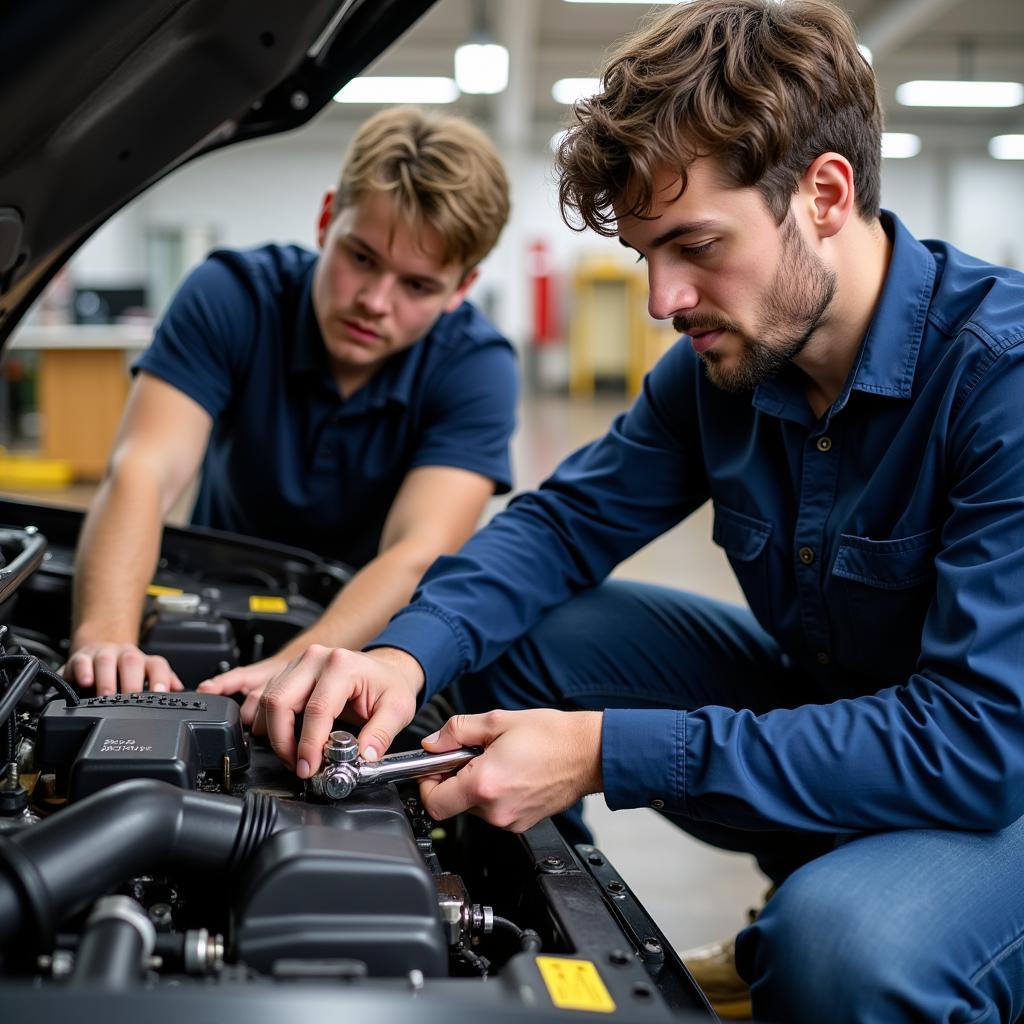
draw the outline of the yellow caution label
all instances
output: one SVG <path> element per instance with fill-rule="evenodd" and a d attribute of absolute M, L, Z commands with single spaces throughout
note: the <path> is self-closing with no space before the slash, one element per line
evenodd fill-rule
<path fill-rule="evenodd" d="M 285 613 L 289 610 L 287 602 L 284 598 L 277 596 L 261 596 L 251 595 L 249 598 L 249 605 L 250 611 L 258 613 Z"/>
<path fill-rule="evenodd" d="M 616 1007 L 593 962 L 559 957 L 538 956 L 536 962 L 553 1003 L 557 1008 L 595 1012 L 612 1013 Z"/>
<path fill-rule="evenodd" d="M 183 589 L 152 584 L 148 586 L 146 591 L 147 595 L 155 597 L 167 595 L 174 596 L 180 596 L 184 594 Z"/>

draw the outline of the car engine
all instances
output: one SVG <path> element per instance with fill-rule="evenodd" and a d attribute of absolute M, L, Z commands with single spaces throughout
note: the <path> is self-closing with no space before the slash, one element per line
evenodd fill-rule
<path fill-rule="evenodd" d="M 0 999 L 8 1012 L 31 1014 L 31 1019 L 179 1020 L 193 1012 L 203 1019 L 260 1021 L 300 1012 L 369 1013 L 374 1019 L 449 1018 L 453 1011 L 493 1014 L 495 1019 L 564 1019 L 567 1012 L 640 1020 L 715 1020 L 713 1013 L 660 930 L 598 848 L 567 845 L 550 820 L 516 836 L 467 815 L 437 823 L 425 815 L 415 782 L 361 784 L 342 799 L 331 799 L 289 773 L 263 742 L 243 729 L 236 700 L 191 690 L 207 675 L 266 654 L 315 618 L 348 576 L 345 569 L 305 553 L 207 531 L 168 530 L 142 633 L 148 650 L 165 654 L 190 688 L 178 694 L 79 694 L 60 677 L 70 625 L 70 569 L 81 513 L 2 501 L 0 513 L 0 650 L 0 929 Z M 395 747 L 413 750 L 444 718 L 444 709 L 428 705 Z"/>

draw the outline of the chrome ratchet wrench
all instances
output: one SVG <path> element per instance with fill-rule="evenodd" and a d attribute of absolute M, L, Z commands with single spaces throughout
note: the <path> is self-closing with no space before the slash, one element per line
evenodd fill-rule
<path fill-rule="evenodd" d="M 375 762 L 367 761 L 360 757 L 355 736 L 343 729 L 332 732 L 323 749 L 323 766 L 308 781 L 310 791 L 318 797 L 329 800 L 340 800 L 346 798 L 357 788 L 391 782 L 405 781 L 429 775 L 449 773 L 456 770 L 483 752 L 483 747 L 471 746 L 441 753 L 432 753 L 422 750 L 387 755 Z"/>

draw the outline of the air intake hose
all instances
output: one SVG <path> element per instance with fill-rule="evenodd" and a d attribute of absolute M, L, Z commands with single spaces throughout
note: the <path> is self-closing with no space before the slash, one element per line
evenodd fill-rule
<path fill-rule="evenodd" d="M 90 904 L 124 879 L 170 867 L 229 873 L 245 862 L 267 837 L 287 825 L 279 820 L 281 809 L 272 797 L 250 793 L 243 802 L 231 797 L 187 791 L 157 780 L 134 780 L 113 785 L 21 832 L 0 836 L 0 950 L 17 938 L 39 950 L 48 948 L 60 920 Z"/>

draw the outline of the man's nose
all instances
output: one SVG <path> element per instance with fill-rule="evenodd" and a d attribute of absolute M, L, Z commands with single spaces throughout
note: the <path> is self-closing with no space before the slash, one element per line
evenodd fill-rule
<path fill-rule="evenodd" d="M 394 282 L 390 275 L 382 274 L 365 281 L 357 296 L 358 300 L 369 313 L 383 315 L 389 310 L 392 299 Z"/>
<path fill-rule="evenodd" d="M 664 271 L 650 266 L 648 271 L 649 283 L 649 298 L 648 309 L 652 319 L 663 320 L 690 311 L 698 306 L 699 296 L 693 284 L 677 271 Z"/>

